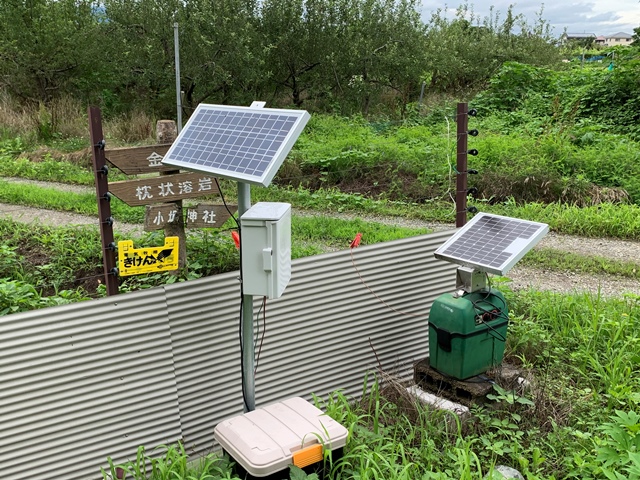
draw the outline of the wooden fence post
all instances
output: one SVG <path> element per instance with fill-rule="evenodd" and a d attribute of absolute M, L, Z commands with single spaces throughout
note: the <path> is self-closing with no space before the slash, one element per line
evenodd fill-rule
<path fill-rule="evenodd" d="M 108 191 L 108 168 L 105 157 L 105 141 L 103 135 L 100 109 L 96 107 L 89 107 L 88 111 L 91 143 L 92 143 L 92 157 L 96 188 L 103 256 L 104 274 L 104 280 L 108 296 L 118 294 L 118 285 L 116 251 L 113 230 L 113 220 L 110 207 L 110 195 Z"/>
<path fill-rule="evenodd" d="M 176 236 L 179 238 L 179 254 L 178 269 L 172 273 L 176 274 L 187 266 L 186 257 L 186 237 L 183 210 L 183 200 L 178 200 L 173 202 L 178 212 L 176 222 L 169 222 L 164 226 L 165 237 Z M 171 120 L 158 120 L 156 127 L 156 139 L 158 144 L 169 144 L 174 142 L 178 133 L 175 121 Z M 160 172 L 160 176 L 177 174 L 180 170 L 170 170 L 172 171 Z"/>
<path fill-rule="evenodd" d="M 457 163 L 456 168 L 457 172 L 456 183 L 456 228 L 464 226 L 467 220 L 467 168 L 468 160 L 467 155 L 468 141 L 467 132 L 468 126 L 467 103 L 458 103 L 456 119 L 457 127 Z"/>

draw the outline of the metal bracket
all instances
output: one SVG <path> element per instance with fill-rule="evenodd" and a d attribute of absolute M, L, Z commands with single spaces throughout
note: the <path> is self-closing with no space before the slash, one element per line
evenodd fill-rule
<path fill-rule="evenodd" d="M 456 272 L 456 289 L 461 289 L 468 293 L 486 289 L 487 285 L 487 277 L 485 272 L 469 267 L 459 267 Z"/>

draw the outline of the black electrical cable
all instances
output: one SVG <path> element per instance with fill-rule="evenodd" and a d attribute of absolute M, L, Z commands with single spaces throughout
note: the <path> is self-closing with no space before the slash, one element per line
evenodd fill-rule
<path fill-rule="evenodd" d="M 504 318 L 508 323 L 509 319 L 508 315 L 505 315 L 503 310 L 506 308 L 506 302 L 499 297 L 495 297 L 500 299 L 503 304 L 502 309 L 488 299 L 492 295 L 490 278 L 485 271 L 485 275 L 487 280 L 488 288 L 483 298 L 472 302 L 472 304 L 475 310 L 483 313 L 477 317 L 488 329 L 492 331 L 493 337 L 503 342 L 506 342 L 506 338 L 484 319 L 484 314 L 488 314 L 497 318 Z M 488 309 L 481 305 L 479 305 L 482 303 L 490 305 L 493 309 Z"/>
<path fill-rule="evenodd" d="M 267 297 L 263 295 L 263 300 L 260 308 L 257 315 L 257 321 L 258 327 L 257 331 L 256 340 L 259 333 L 259 316 L 261 310 L 263 314 L 263 324 L 262 333 L 258 349 L 254 371 L 254 378 L 257 373 L 262 348 L 266 332 L 266 303 Z"/>
<path fill-rule="evenodd" d="M 243 325 L 243 299 L 244 295 L 242 269 L 242 248 L 239 248 L 240 276 L 240 296 L 239 319 L 239 329 L 238 331 L 240 346 L 241 381 L 243 402 L 245 411 L 249 411 L 245 387 L 244 364 L 244 355 L 243 340 L 244 336 Z M 224 195 L 217 178 L 213 177 L 220 194 L 220 196 L 227 211 L 233 219 L 237 226 L 238 234 L 241 240 L 241 228 L 237 219 L 233 214 L 227 204 Z"/>

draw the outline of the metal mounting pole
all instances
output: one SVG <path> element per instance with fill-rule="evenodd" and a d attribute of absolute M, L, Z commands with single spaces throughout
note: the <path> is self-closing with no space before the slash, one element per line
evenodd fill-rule
<path fill-rule="evenodd" d="M 253 295 L 246 295 L 242 294 L 242 317 L 240 320 L 242 323 L 242 369 L 244 406 L 246 411 L 251 411 L 255 410 L 255 353 L 253 319 Z M 251 207 L 250 185 L 248 183 L 238 182 L 238 219 Z M 263 108 L 267 102 L 257 101 L 253 101 L 250 108 Z M 240 241 L 240 248 L 242 249 L 243 244 L 241 236 Z M 239 268 L 242 269 L 242 263 Z"/>
<path fill-rule="evenodd" d="M 174 36 L 175 58 L 176 89 L 177 105 L 177 129 L 179 135 L 182 129 L 182 101 L 181 90 L 180 67 L 179 42 L 179 26 L 176 21 L 174 24 Z"/>
<path fill-rule="evenodd" d="M 242 295 L 242 317 L 240 320 L 242 323 L 242 364 L 243 392 L 246 412 L 255 410 L 255 381 L 254 377 L 255 361 L 254 331 L 253 328 L 253 295 Z M 238 217 L 242 216 L 251 206 L 250 185 L 246 183 L 238 182 Z M 242 249 L 243 243 L 241 235 L 240 249 Z"/>
<path fill-rule="evenodd" d="M 468 142 L 468 103 L 458 103 L 456 119 L 457 125 L 457 163 L 456 167 L 457 171 L 456 184 L 456 228 L 464 226 L 467 220 L 467 174 L 468 160 L 467 156 Z"/>

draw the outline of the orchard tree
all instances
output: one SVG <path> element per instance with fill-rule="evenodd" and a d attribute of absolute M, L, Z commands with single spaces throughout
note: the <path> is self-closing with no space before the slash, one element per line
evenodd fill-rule
<path fill-rule="evenodd" d="M 332 1 L 314 0 L 264 0 L 260 14 L 260 24 L 263 44 L 266 54 L 266 68 L 265 75 L 272 87 L 272 100 L 277 100 L 282 93 L 286 92 L 295 106 L 302 107 L 307 91 L 319 85 L 318 73 L 327 55 L 334 47 L 330 39 L 334 27 L 329 20 L 328 12 L 332 5 Z"/>
<path fill-rule="evenodd" d="M 246 104 L 263 96 L 261 91 L 264 72 L 265 57 L 258 31 L 257 0 L 218 0 L 214 2 L 206 0 L 191 0 L 185 4 L 180 17 L 181 41 L 181 64 L 182 82 L 186 97 L 186 103 L 189 108 L 194 108 L 201 102 Z"/>
<path fill-rule="evenodd" d="M 559 50 L 555 47 L 548 23 L 542 19 L 542 10 L 533 25 L 529 25 L 523 16 L 514 14 L 512 7 L 508 8 L 505 19 L 501 20 L 500 12 L 491 9 L 489 16 L 481 20 L 466 4 L 457 9 L 455 18 L 451 20 L 447 19 L 442 11 L 436 11 L 428 23 L 427 41 L 429 56 L 425 66 L 425 75 L 432 89 L 442 91 L 468 90 L 482 88 L 491 76 L 498 72 L 503 64 L 508 61 L 514 61 L 542 66 L 556 64 L 559 60 Z"/>
<path fill-rule="evenodd" d="M 640 47 L 640 27 L 638 27 L 633 30 L 633 32 L 634 32 L 632 36 L 633 38 L 631 45 L 636 47 Z"/>
<path fill-rule="evenodd" d="M 0 85 L 9 93 L 25 101 L 48 103 L 54 98 L 63 94 L 86 93 L 88 79 L 93 78 L 99 81 L 102 70 L 98 39 L 99 18 L 92 2 L 87 0 L 0 0 Z"/>
<path fill-rule="evenodd" d="M 345 7 L 350 16 L 343 16 L 344 27 L 341 31 L 340 50 L 337 51 L 336 71 L 340 72 L 340 76 L 346 98 L 359 103 L 362 112 L 368 114 L 372 104 L 380 100 L 385 93 L 392 92 L 405 104 L 418 88 L 424 61 L 428 54 L 424 40 L 424 26 L 421 21 L 418 10 L 418 2 L 413 0 L 345 0 Z"/>
<path fill-rule="evenodd" d="M 164 114 L 169 114 L 172 110 L 167 107 L 175 104 L 174 41 L 173 24 L 184 4 L 179 0 L 104 0 L 105 20 L 101 25 L 105 39 L 103 61 L 107 63 L 112 73 L 111 88 L 103 91 L 103 104 L 109 113 L 116 113 L 129 110 L 133 105 L 142 105 L 148 109 Z"/>

